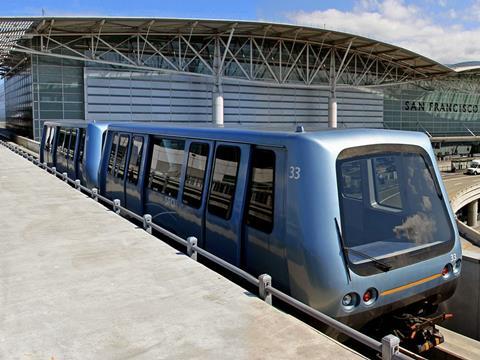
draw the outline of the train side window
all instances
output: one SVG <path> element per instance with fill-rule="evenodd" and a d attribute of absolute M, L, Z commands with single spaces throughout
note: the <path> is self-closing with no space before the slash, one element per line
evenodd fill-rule
<path fill-rule="evenodd" d="M 109 174 L 113 174 L 114 164 L 115 160 L 115 156 L 117 148 L 119 136 L 116 132 L 115 134 L 112 141 L 110 153 L 109 158 L 108 168 L 108 172 Z"/>
<path fill-rule="evenodd" d="M 201 204 L 204 186 L 206 169 L 208 161 L 209 145 L 206 143 L 190 143 L 185 180 L 183 195 L 182 199 L 183 203 L 195 208 L 200 208 Z"/>
<path fill-rule="evenodd" d="M 249 186 L 249 191 L 246 221 L 247 225 L 266 233 L 271 233 L 273 228 L 274 194 L 275 154 L 272 150 L 255 149 L 252 155 L 251 176 Z"/>
<path fill-rule="evenodd" d="M 132 147 L 130 156 L 128 169 L 127 176 L 127 181 L 132 184 L 137 185 L 139 176 L 139 171 L 142 159 L 144 141 L 143 137 L 138 136 L 134 136 L 132 140 Z"/>
<path fill-rule="evenodd" d="M 126 135 L 121 135 L 120 138 L 116 155 L 115 166 L 115 176 L 118 178 L 123 179 L 125 171 L 126 163 L 126 159 L 129 141 L 129 137 Z"/>
<path fill-rule="evenodd" d="M 57 154 L 64 154 L 64 150 L 66 134 L 66 130 L 62 128 L 60 128 L 57 144 Z"/>
<path fill-rule="evenodd" d="M 348 161 L 341 164 L 342 186 L 343 191 L 342 192 L 343 196 L 357 200 L 362 200 L 362 182 L 361 161 L 356 160 L 354 161 Z"/>
<path fill-rule="evenodd" d="M 82 164 L 84 159 L 85 141 L 86 134 L 85 129 L 79 129 L 80 133 L 79 137 L 80 137 L 79 147 L 78 162 Z"/>
<path fill-rule="evenodd" d="M 156 138 L 154 140 L 151 159 L 149 177 L 148 187 L 153 190 L 174 198 L 178 195 L 180 179 L 184 153 L 185 141 L 176 139 L 160 139 Z"/>
<path fill-rule="evenodd" d="M 50 127 L 50 134 L 49 147 L 49 151 L 52 155 L 54 151 L 54 149 L 55 137 L 57 133 L 57 128 L 55 127 Z"/>
<path fill-rule="evenodd" d="M 208 210 L 210 213 L 227 220 L 231 217 L 232 208 L 236 186 L 240 159 L 240 148 L 232 146 L 219 145 L 216 151 L 213 174 L 208 202 Z"/>
<path fill-rule="evenodd" d="M 71 129 L 65 129 L 65 139 L 63 147 L 63 154 L 66 160 L 69 156 L 69 152 L 71 133 Z"/>
<path fill-rule="evenodd" d="M 397 156 L 380 156 L 372 159 L 373 173 L 373 182 L 375 185 L 375 198 L 371 199 L 372 204 L 398 209 L 402 209 L 402 201 L 400 192 L 400 188 L 398 180 L 398 174 L 396 160 Z"/>
<path fill-rule="evenodd" d="M 71 160 L 73 160 L 75 151 L 76 141 L 77 137 L 78 129 L 72 129 L 71 132 L 70 139 L 69 150 L 68 155 Z"/>

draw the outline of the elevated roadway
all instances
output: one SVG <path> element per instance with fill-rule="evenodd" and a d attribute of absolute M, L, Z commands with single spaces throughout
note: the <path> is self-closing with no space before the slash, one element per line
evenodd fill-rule
<path fill-rule="evenodd" d="M 198 358 L 263 359 L 360 359 L 359 355 L 298 320 L 268 305 L 254 295 L 155 238 L 7 149 L 0 145 L 0 331 L 0 359 L 194 359 Z"/>
<path fill-rule="evenodd" d="M 480 176 L 468 175 L 461 173 L 442 173 L 442 178 L 446 188 L 453 209 L 455 213 L 459 210 L 469 202 L 469 199 L 476 199 L 480 198 Z"/>

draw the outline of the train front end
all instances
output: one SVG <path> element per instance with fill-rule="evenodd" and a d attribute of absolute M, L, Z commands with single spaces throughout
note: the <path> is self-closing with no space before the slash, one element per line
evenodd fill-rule
<path fill-rule="evenodd" d="M 366 325 L 380 331 L 393 332 L 402 339 L 407 346 L 421 352 L 441 343 L 443 338 L 434 325 L 451 315 L 437 313 L 438 304 L 453 296 L 461 270 L 461 247 L 455 223 L 428 138 L 420 134 L 379 130 L 367 136 L 363 135 L 354 136 L 348 147 L 338 150 L 335 161 L 338 196 L 339 217 L 334 220 L 347 280 L 336 298 L 336 318 L 357 327 Z"/>

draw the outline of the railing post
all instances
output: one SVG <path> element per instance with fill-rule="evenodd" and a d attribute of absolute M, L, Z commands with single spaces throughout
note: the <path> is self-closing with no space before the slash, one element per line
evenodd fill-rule
<path fill-rule="evenodd" d="M 52 174 L 56 176 L 56 171 L 57 173 L 56 167 L 52 167 L 51 170 L 52 170 Z"/>
<path fill-rule="evenodd" d="M 258 277 L 259 281 L 259 294 L 260 298 L 266 302 L 266 303 L 271 305 L 272 303 L 272 295 L 267 291 L 267 287 L 271 286 L 272 282 L 272 279 L 270 275 L 266 274 L 263 274 Z"/>
<path fill-rule="evenodd" d="M 92 197 L 94 200 L 94 201 L 98 202 L 98 189 L 96 188 L 92 188 Z"/>
<path fill-rule="evenodd" d="M 384 337 L 383 337 L 381 343 L 382 341 L 382 360 L 393 360 L 395 355 L 399 353 L 399 346 L 400 342 L 399 338 L 393 335 L 388 335 Z"/>
<path fill-rule="evenodd" d="M 80 179 L 76 179 L 75 182 L 75 189 L 80 190 L 81 181 Z"/>
<path fill-rule="evenodd" d="M 48 171 L 48 167 L 47 162 L 43 162 L 41 165 L 42 168 Z"/>
<path fill-rule="evenodd" d="M 114 199 L 113 202 L 113 210 L 116 214 L 120 214 L 121 208 L 120 210 L 121 203 L 120 199 Z"/>
<path fill-rule="evenodd" d="M 144 214 L 143 217 L 143 225 L 144 229 L 147 233 L 152 234 L 152 216 L 149 214 Z"/>
<path fill-rule="evenodd" d="M 194 260 L 197 261 L 197 252 L 194 248 L 196 245 L 197 247 L 197 238 L 192 236 L 187 238 L 187 243 L 188 241 L 187 248 L 187 255 Z"/>
<path fill-rule="evenodd" d="M 62 175 L 63 180 L 66 182 L 68 181 L 68 176 L 67 172 L 63 172 Z"/>

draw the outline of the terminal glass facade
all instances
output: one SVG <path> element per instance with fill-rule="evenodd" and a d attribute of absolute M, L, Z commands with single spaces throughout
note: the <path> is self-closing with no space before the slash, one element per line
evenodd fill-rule
<path fill-rule="evenodd" d="M 18 134 L 31 137 L 33 136 L 32 113 L 32 82 L 31 67 L 27 65 L 18 71 L 12 76 L 5 79 L 5 112 L 7 127 L 17 132 Z"/>
<path fill-rule="evenodd" d="M 59 58 L 40 56 L 33 56 L 24 63 L 22 70 L 15 73 L 5 79 L 5 103 L 7 127 L 15 131 L 19 134 L 39 140 L 44 121 L 55 120 L 81 120 L 85 119 L 83 68 L 83 63 Z"/>
<path fill-rule="evenodd" d="M 32 59 L 33 101 L 33 128 L 35 138 L 40 138 L 44 121 L 59 120 L 85 120 L 83 68 L 83 63 L 66 59 L 62 59 L 35 55 Z"/>
<path fill-rule="evenodd" d="M 476 134 L 480 134 L 480 95 L 474 87 L 477 83 L 468 78 L 464 78 L 461 74 L 441 81 L 423 82 L 384 89 L 384 128 L 405 130 L 422 131 L 434 136 L 462 136 Z"/>

